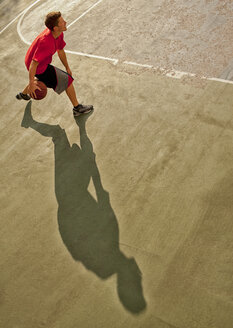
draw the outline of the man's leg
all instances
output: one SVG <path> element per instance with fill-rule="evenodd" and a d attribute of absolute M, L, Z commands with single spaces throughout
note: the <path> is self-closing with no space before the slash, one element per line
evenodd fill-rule
<path fill-rule="evenodd" d="M 69 87 L 66 90 L 66 92 L 70 100 L 73 105 L 74 106 L 73 111 L 74 116 L 80 116 L 78 115 L 88 113 L 92 110 L 93 110 L 93 106 L 91 105 L 85 106 L 81 104 L 80 105 L 77 99 L 76 94 L 74 87 L 72 82 Z"/>
<path fill-rule="evenodd" d="M 69 87 L 66 90 L 66 92 L 71 102 L 74 107 L 78 106 L 78 104 L 79 104 L 77 99 L 75 90 L 72 82 Z"/>
<path fill-rule="evenodd" d="M 22 92 L 24 94 L 28 94 L 28 84 L 26 87 Z"/>
<path fill-rule="evenodd" d="M 26 100 L 30 100 L 31 98 L 28 94 L 28 85 L 27 85 L 24 90 L 16 95 L 16 98 L 19 100 L 23 99 Z"/>

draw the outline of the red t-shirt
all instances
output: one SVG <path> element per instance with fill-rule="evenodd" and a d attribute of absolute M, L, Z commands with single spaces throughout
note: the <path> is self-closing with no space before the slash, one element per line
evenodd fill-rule
<path fill-rule="evenodd" d="M 32 60 L 39 62 L 38 66 L 37 67 L 36 74 L 41 74 L 45 71 L 47 67 L 52 61 L 52 57 L 57 50 L 60 50 L 64 48 L 66 44 L 64 40 L 63 32 L 58 38 L 55 39 L 52 34 L 51 29 L 50 31 L 47 27 L 43 32 L 39 34 L 35 40 L 33 41 L 26 54 L 25 59 L 25 63 L 28 71 Z"/>

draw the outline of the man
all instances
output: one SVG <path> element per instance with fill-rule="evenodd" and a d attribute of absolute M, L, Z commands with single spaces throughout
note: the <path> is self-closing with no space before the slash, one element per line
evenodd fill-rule
<path fill-rule="evenodd" d="M 23 91 L 16 95 L 17 100 L 25 99 L 23 100 L 29 100 L 33 97 L 36 98 L 35 90 L 40 89 L 36 81 L 38 80 L 43 82 L 48 88 L 52 88 L 59 94 L 65 90 L 73 106 L 73 115 L 77 116 L 81 114 L 88 113 L 93 109 L 93 105 L 85 106 L 78 103 L 74 87 L 72 83 L 73 82 L 72 73 L 68 64 L 64 48 L 66 44 L 63 37 L 63 32 L 67 30 L 66 26 L 66 22 L 62 17 L 60 12 L 52 12 L 46 15 L 45 21 L 46 29 L 41 33 L 38 36 L 33 42 L 27 52 L 25 58 L 25 64 L 29 72 L 29 84 Z M 52 57 L 57 50 L 58 55 L 66 70 L 65 72 L 50 64 L 52 61 Z"/>

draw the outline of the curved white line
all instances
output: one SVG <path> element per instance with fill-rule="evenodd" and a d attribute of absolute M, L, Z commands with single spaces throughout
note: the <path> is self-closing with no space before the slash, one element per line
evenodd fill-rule
<path fill-rule="evenodd" d="M 25 15 L 33 6 L 39 2 L 40 2 L 40 0 L 36 0 L 34 3 L 24 10 L 24 11 L 21 15 L 21 17 L 17 25 L 17 30 L 18 34 L 23 42 L 28 45 L 32 44 L 26 40 L 23 36 L 21 32 L 20 25 L 21 27 L 21 23 Z"/>
<path fill-rule="evenodd" d="M 21 16 L 21 17 L 17 25 L 17 32 L 19 36 L 21 39 L 25 44 L 30 45 L 30 41 L 29 43 L 23 36 L 21 32 L 20 27 L 22 21 L 27 11 Z"/>
<path fill-rule="evenodd" d="M 2 33 L 13 23 L 22 15 L 23 15 L 25 11 L 27 11 L 38 2 L 41 0 L 38 0 L 36 1 L 24 10 L 19 14 L 9 23 L 0 31 L 0 35 Z"/>
<path fill-rule="evenodd" d="M 37 0 L 37 1 L 27 8 L 21 13 L 21 17 L 17 25 L 17 31 L 19 36 L 24 43 L 28 45 L 31 45 L 31 43 L 25 39 L 22 33 L 21 32 L 21 24 L 26 14 L 36 3 L 40 1 L 41 0 Z M 65 51 L 68 53 L 69 53 L 81 56 L 98 59 L 110 61 L 115 65 L 118 63 L 118 59 L 100 56 L 89 54 L 78 52 L 67 50 Z M 72 25 L 76 22 L 88 12 L 97 5 L 104 0 L 100 0 L 92 6 L 85 12 L 69 25 L 67 27 L 71 26 Z"/>
<path fill-rule="evenodd" d="M 147 68 L 151 69 L 158 70 L 163 73 L 168 77 L 179 79 L 180 79 L 185 76 L 192 76 L 194 77 L 198 75 L 192 73 L 173 70 L 168 70 L 163 68 L 157 67 L 151 66 L 153 65 L 139 64 L 134 62 L 124 61 L 123 64 L 130 65 Z M 28 7 L 22 12 L 2 30 L 1 29 L 0 34 L 9 26 L 19 17 L 21 16 L 21 17 L 17 25 L 17 30 L 18 34 L 23 42 L 28 45 L 32 44 L 26 40 L 23 36 L 21 32 L 20 27 L 22 21 L 25 15 L 36 3 L 40 2 L 40 0 L 36 0 L 35 2 Z M 66 52 L 72 54 L 82 56 L 109 61 L 112 61 L 114 65 L 118 64 L 119 60 L 117 59 L 100 56 L 89 54 L 78 52 L 67 50 L 66 51 Z M 97 2 L 87 10 L 80 16 L 67 26 L 68 27 L 72 26 L 75 23 L 91 10 L 93 8 L 103 1 L 104 0 L 100 0 Z M 207 80 L 219 82 L 230 84 L 233 84 L 233 81 L 216 78 L 208 78 L 204 76 L 200 78 Z"/>

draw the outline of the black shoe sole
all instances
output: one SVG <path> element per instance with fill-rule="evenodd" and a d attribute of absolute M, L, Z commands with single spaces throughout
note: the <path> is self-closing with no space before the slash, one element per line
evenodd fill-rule
<path fill-rule="evenodd" d="M 32 98 L 27 95 L 25 97 L 21 95 L 23 94 L 21 93 L 20 93 L 16 95 L 16 99 L 18 100 L 22 100 L 22 99 L 26 101 L 28 101 Z M 28 98 L 25 98 L 26 97 Z"/>

